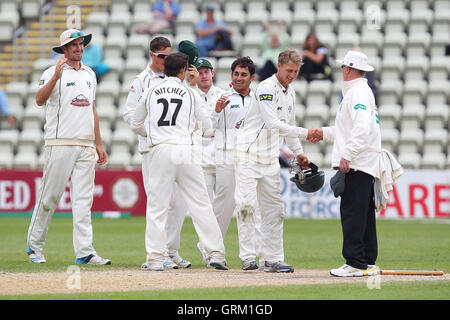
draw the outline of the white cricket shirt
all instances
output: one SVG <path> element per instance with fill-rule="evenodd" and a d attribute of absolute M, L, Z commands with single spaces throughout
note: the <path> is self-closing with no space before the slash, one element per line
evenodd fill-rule
<path fill-rule="evenodd" d="M 304 152 L 299 139 L 306 139 L 308 131 L 307 129 L 295 126 L 295 91 L 292 87 L 284 88 L 275 75 L 259 83 L 255 91 L 248 111 L 241 125 L 236 131 L 236 146 L 237 156 L 249 159 L 264 164 L 270 164 L 278 161 L 278 159 L 284 138 L 288 146 L 296 156 Z"/>
<path fill-rule="evenodd" d="M 202 137 L 202 168 L 211 172 L 215 172 L 216 165 L 215 154 L 215 142 L 216 137 Z M 199 95 L 203 101 L 203 105 L 206 111 L 209 116 L 214 116 L 216 103 L 217 101 L 226 91 L 217 87 L 213 85 L 209 89 L 207 93 L 204 92 L 197 87 L 196 89 Z M 215 134 L 217 135 L 217 130 Z"/>
<path fill-rule="evenodd" d="M 123 111 L 123 117 L 126 122 L 131 125 L 131 121 L 137 105 L 139 98 L 144 91 L 146 89 L 161 82 L 164 78 L 164 73 L 159 73 L 152 70 L 148 64 L 147 68 L 137 75 L 136 79 L 132 82 L 130 90 Z M 148 152 L 150 147 L 150 143 L 148 139 L 138 134 L 138 152 L 143 153 Z"/>
<path fill-rule="evenodd" d="M 143 136 L 147 136 L 151 147 L 163 143 L 186 145 L 194 145 L 198 139 L 194 138 L 196 123 L 197 119 L 200 127 L 210 137 L 212 128 L 211 120 L 205 109 L 202 105 L 202 101 L 198 93 L 185 84 L 178 77 L 167 77 L 158 84 L 147 89 L 143 93 L 140 98 L 131 122 L 131 126 L 134 131 Z"/>
<path fill-rule="evenodd" d="M 77 70 L 64 63 L 62 70 L 61 75 L 44 106 L 45 112 L 45 120 L 44 133 L 45 145 L 74 145 L 95 146 L 94 120 L 93 105 L 95 101 L 96 84 L 96 77 L 91 68 L 81 63 L 81 68 Z M 39 89 L 43 87 L 51 79 L 54 74 L 56 66 L 52 66 L 45 70 L 42 75 L 39 82 Z"/>

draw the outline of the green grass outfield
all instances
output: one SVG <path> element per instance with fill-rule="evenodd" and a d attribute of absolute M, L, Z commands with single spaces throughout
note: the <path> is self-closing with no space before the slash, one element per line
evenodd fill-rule
<path fill-rule="evenodd" d="M 380 290 L 369 290 L 364 283 L 353 283 L 321 285 L 292 285 L 280 287 L 274 286 L 235 288 L 160 290 L 132 292 L 90 293 L 46 295 L 2 296 L 0 291 L 0 299 L 207 299 L 230 299 L 234 300 L 251 299 L 417 299 L 450 299 L 450 281 L 416 281 L 414 282 L 395 282 L 383 283 Z M 438 269 L 450 273 L 450 223 L 441 220 L 421 221 L 378 220 L 379 256 L 377 263 L 382 269 Z M 72 219 L 65 217 L 52 219 L 45 249 L 46 265 L 37 265 L 29 263 L 25 252 L 27 231 L 30 218 L 4 218 L 0 219 L 0 272 L 14 273 L 18 272 L 63 271 L 75 261 L 72 244 Z M 342 235 L 339 220 L 286 219 L 284 232 L 286 261 L 299 269 L 328 269 L 338 267 L 344 262 L 341 255 Z M 137 270 L 145 260 L 144 234 L 145 220 L 142 216 L 122 219 L 93 218 L 94 236 L 94 246 L 99 254 L 112 260 L 113 266 L 86 266 L 100 270 L 115 268 Z M 196 248 L 197 238 L 192 222 L 188 217 L 183 227 L 180 254 L 193 263 L 193 268 L 204 268 L 200 254 Z M 232 220 L 225 242 L 228 263 L 233 268 L 239 268 L 236 220 Z"/>

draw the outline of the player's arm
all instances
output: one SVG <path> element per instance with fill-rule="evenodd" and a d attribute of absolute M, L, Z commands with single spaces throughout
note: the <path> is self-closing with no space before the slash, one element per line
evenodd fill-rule
<path fill-rule="evenodd" d="M 144 126 L 144 123 L 148 113 L 147 111 L 146 102 L 148 97 L 149 89 L 146 89 L 142 94 L 139 99 L 135 109 L 131 118 L 130 125 L 132 130 L 138 134 L 144 137 L 147 137 L 147 133 Z"/>
<path fill-rule="evenodd" d="M 294 156 L 298 157 L 299 155 L 304 153 L 301 142 L 300 141 L 298 137 L 286 136 L 285 139 L 287 145 L 289 149 L 293 152 Z M 291 112 L 291 116 L 288 124 L 291 126 L 295 126 L 295 112 Z"/>
<path fill-rule="evenodd" d="M 58 61 L 56 65 L 54 74 L 49 78 L 44 72 L 43 77 L 40 81 L 40 86 L 43 85 L 39 89 L 36 94 L 36 102 L 37 106 L 43 106 L 46 102 L 50 96 L 55 86 L 61 75 L 63 67 L 67 60 L 66 58 L 63 58 Z"/>
<path fill-rule="evenodd" d="M 103 146 L 100 129 L 98 115 L 95 103 L 93 100 L 94 125 L 94 133 L 95 137 L 96 151 L 98 155 L 98 156 L 97 164 L 102 165 L 106 164 L 107 160 L 107 154 Z"/>
<path fill-rule="evenodd" d="M 136 108 L 137 103 L 142 92 L 143 91 L 141 82 L 137 77 L 133 82 L 132 84 L 126 100 L 125 105 L 123 109 L 123 114 L 122 114 L 124 121 L 131 125 L 132 118 Z"/>

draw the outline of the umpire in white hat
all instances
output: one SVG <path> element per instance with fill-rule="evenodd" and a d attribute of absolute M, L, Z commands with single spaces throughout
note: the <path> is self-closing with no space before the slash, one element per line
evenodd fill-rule
<path fill-rule="evenodd" d="M 315 129 L 315 137 L 309 141 L 315 142 L 322 140 L 333 144 L 332 159 L 332 167 L 340 171 L 343 183 L 335 184 L 341 186 L 343 190 L 334 190 L 335 194 L 340 194 L 341 198 L 340 211 L 343 234 L 343 246 L 342 253 L 346 261 L 344 265 L 339 268 L 330 270 L 332 276 L 347 277 L 371 275 L 376 274 L 377 244 L 374 195 L 374 179 L 379 177 L 379 160 L 381 149 L 381 137 L 378 113 L 374 97 L 365 77 L 365 72 L 373 71 L 374 67 L 368 64 L 368 58 L 364 53 L 350 50 L 343 59 L 335 61 L 341 66 L 344 83 L 342 91 L 343 99 L 336 113 L 335 126 L 326 127 Z"/>

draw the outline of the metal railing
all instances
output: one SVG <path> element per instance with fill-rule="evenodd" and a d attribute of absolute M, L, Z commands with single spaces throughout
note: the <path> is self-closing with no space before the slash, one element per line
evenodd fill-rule
<path fill-rule="evenodd" d="M 28 56 L 27 55 L 27 41 L 26 28 L 22 26 L 15 30 L 13 34 L 13 62 L 14 72 L 13 76 L 14 82 L 19 81 L 19 70 L 22 70 L 20 81 L 26 81 L 26 73 Z M 19 38 L 22 38 L 22 42 L 25 47 L 20 53 L 22 60 L 19 59 Z M 22 69 L 19 65 L 19 61 L 22 61 Z"/>
<path fill-rule="evenodd" d="M 50 2 L 49 2 L 42 7 L 40 13 L 40 58 L 42 58 L 49 57 L 50 53 L 47 47 L 47 43 L 46 39 L 54 39 L 54 13 L 52 9 L 54 5 Z M 50 29 L 49 27 L 50 35 L 46 37 L 45 22 L 45 18 L 47 14 L 49 17 Z"/>

